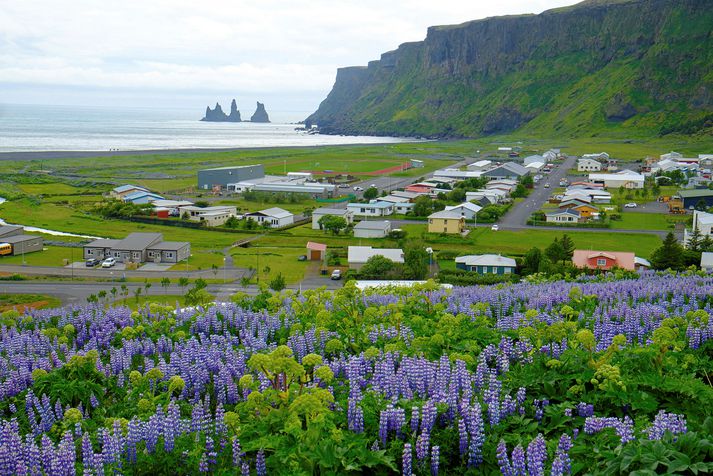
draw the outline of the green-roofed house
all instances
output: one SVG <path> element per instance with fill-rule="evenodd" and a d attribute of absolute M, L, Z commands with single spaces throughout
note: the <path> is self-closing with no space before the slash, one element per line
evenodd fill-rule
<path fill-rule="evenodd" d="M 684 209 L 690 209 L 697 206 L 701 200 L 709 207 L 713 206 L 713 190 L 707 189 L 694 189 L 690 190 L 680 190 L 678 194 L 682 199 Z"/>

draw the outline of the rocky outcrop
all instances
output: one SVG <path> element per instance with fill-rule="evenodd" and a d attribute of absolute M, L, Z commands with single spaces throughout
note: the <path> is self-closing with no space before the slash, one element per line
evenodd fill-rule
<path fill-rule="evenodd" d="M 256 110 L 249 121 L 259 123 L 270 123 L 269 117 L 266 111 L 263 103 L 257 102 Z"/>
<path fill-rule="evenodd" d="M 405 44 L 363 67 L 339 68 L 334 86 L 317 111 L 304 120 L 307 125 L 318 125 L 322 133 L 423 136 L 430 137 L 472 137 L 518 130 L 532 134 L 584 136 L 611 132 L 654 134 L 674 128 L 672 122 L 695 121 L 713 112 L 713 34 L 713 10 L 711 0 L 590 0 L 573 6 L 547 11 L 542 14 L 487 18 L 458 25 L 430 27 L 424 41 Z"/>
<path fill-rule="evenodd" d="M 209 108 L 211 107 L 207 107 L 205 115 L 200 121 L 213 122 L 241 122 L 241 116 L 234 98 L 231 103 L 231 108 L 230 115 L 225 114 L 221 107 L 219 103 L 216 103 L 214 110 Z"/>

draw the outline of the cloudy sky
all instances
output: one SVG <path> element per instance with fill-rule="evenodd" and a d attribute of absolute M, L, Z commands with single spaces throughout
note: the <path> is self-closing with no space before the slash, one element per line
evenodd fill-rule
<path fill-rule="evenodd" d="M 311 112 L 331 89 L 338 66 L 362 65 L 404 42 L 424 39 L 429 25 L 458 23 L 487 16 L 523 13 L 538 13 L 549 8 L 575 3 L 575 0 L 390 0 L 311 0 L 304 2 L 280 0 L 0 0 L 0 102 L 23 104 L 64 104 L 130 106 L 141 105 L 184 108 L 203 107 L 218 100 L 226 104 L 233 96 L 249 110 L 256 99 L 264 101 L 274 110 Z"/>

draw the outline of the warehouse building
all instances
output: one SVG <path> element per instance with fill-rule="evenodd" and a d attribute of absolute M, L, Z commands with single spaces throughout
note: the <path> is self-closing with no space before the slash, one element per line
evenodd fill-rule
<path fill-rule="evenodd" d="M 0 255 L 20 255 L 32 252 L 42 251 L 43 247 L 43 236 L 37 236 L 24 234 L 24 230 L 23 226 L 6 225 L 0 227 Z"/>
<path fill-rule="evenodd" d="M 198 189 L 211 190 L 215 188 L 226 189 L 228 185 L 233 183 L 262 178 L 265 176 L 263 164 L 253 164 L 255 165 L 236 166 L 222 167 L 198 170 Z"/>

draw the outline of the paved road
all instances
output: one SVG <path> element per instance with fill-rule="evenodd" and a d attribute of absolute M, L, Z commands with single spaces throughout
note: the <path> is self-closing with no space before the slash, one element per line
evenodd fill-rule
<path fill-rule="evenodd" d="M 0 265 L 0 272 L 15 274 L 49 276 L 69 278 L 74 277 L 101 279 L 139 278 L 158 278 L 167 277 L 171 279 L 175 279 L 186 276 L 193 279 L 200 278 L 215 278 L 216 274 L 212 269 L 197 271 L 162 271 L 118 270 L 110 268 L 73 268 L 41 266 Z M 247 268 L 232 268 L 228 266 L 224 271 L 222 267 L 217 271 L 221 277 L 224 273 L 227 279 L 235 280 L 251 274 Z"/>
<path fill-rule="evenodd" d="M 513 206 L 503 218 L 499 222 L 499 226 L 504 229 L 512 229 L 521 226 L 525 226 L 528 219 L 532 213 L 542 208 L 543 204 L 547 202 L 554 188 L 558 187 L 560 180 L 566 177 L 568 170 L 573 167 L 577 157 L 569 156 L 549 173 L 537 184 L 525 200 Z M 544 184 L 550 184 L 551 188 L 545 188 Z"/>

